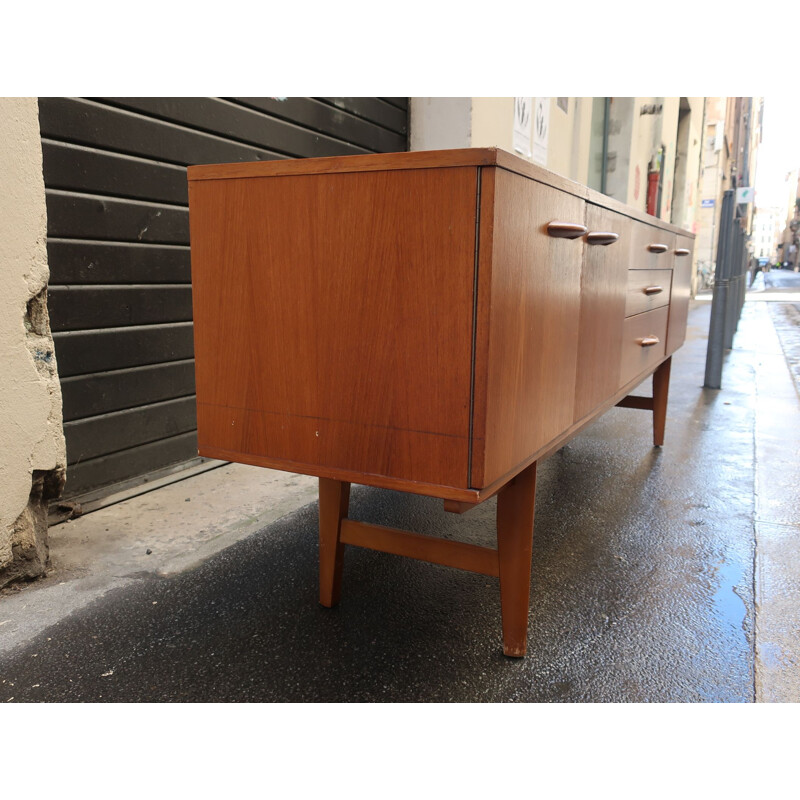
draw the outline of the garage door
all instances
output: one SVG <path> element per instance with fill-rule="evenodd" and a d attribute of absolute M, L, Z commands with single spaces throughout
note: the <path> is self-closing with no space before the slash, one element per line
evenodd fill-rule
<path fill-rule="evenodd" d="M 186 165 L 400 151 L 407 150 L 407 98 L 40 98 L 40 118 L 48 212 L 49 308 L 62 389 L 68 464 L 67 498 L 104 488 L 111 491 L 138 478 L 196 457 L 194 378 Z"/>

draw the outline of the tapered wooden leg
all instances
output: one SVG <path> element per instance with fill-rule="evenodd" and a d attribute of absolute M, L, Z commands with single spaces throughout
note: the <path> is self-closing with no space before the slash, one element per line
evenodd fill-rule
<path fill-rule="evenodd" d="M 332 607 L 338 603 L 340 598 L 344 546 L 340 540 L 342 518 L 347 516 L 349 503 L 350 483 L 324 478 L 319 478 L 319 556 L 320 602 L 323 606 Z"/>
<path fill-rule="evenodd" d="M 671 356 L 656 369 L 653 375 L 653 436 L 654 446 L 662 446 L 664 442 L 666 417 L 667 411 L 671 361 Z"/>
<path fill-rule="evenodd" d="M 497 535 L 504 652 L 506 656 L 521 657 L 525 655 L 527 643 L 527 630 L 529 609 L 536 475 L 535 461 L 499 492 L 497 503 Z"/>

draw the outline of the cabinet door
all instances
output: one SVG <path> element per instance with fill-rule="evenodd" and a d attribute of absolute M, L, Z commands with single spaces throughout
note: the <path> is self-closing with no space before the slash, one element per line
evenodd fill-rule
<path fill-rule="evenodd" d="M 618 388 L 623 324 L 626 304 L 626 291 L 631 245 L 631 219 L 591 204 L 587 206 L 586 223 L 590 233 L 608 232 L 619 234 L 618 240 L 610 244 L 589 244 L 595 237 L 587 237 L 581 281 L 581 295 L 576 394 L 574 420 L 580 420 L 614 394 Z"/>
<path fill-rule="evenodd" d="M 670 355 L 684 343 L 691 287 L 691 274 L 692 254 L 694 239 L 678 235 L 676 239 L 676 247 L 674 253 L 674 260 L 666 354 Z"/>
<path fill-rule="evenodd" d="M 486 486 L 514 470 L 572 424 L 575 390 L 580 282 L 583 240 L 549 237 L 546 226 L 554 221 L 584 224 L 584 200 L 501 168 L 484 168 L 481 193 L 480 255 L 476 339 L 472 479 L 474 488 Z"/>

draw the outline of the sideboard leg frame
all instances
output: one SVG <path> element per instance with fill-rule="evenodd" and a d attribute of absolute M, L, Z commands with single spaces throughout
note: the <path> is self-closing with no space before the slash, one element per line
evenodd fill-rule
<path fill-rule="evenodd" d="M 504 654 L 511 657 L 523 657 L 526 652 L 530 589 L 536 478 L 536 461 L 499 491 L 497 502 L 497 536 Z"/>
<path fill-rule="evenodd" d="M 350 491 L 350 483 L 320 477 L 319 482 L 319 568 L 320 604 L 329 608 L 337 605 L 340 599 L 344 548 L 341 538 L 341 530 L 342 520 L 347 517 Z"/>
<path fill-rule="evenodd" d="M 653 375 L 653 445 L 661 447 L 664 443 L 670 375 L 671 361 L 671 355 L 656 370 Z"/>

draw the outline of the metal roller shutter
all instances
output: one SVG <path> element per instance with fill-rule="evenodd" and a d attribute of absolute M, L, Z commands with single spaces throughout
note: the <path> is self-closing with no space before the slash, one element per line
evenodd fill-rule
<path fill-rule="evenodd" d="M 122 483 L 196 457 L 194 378 L 186 165 L 402 151 L 407 149 L 408 99 L 404 98 L 40 98 L 40 119 L 48 213 L 49 309 L 62 388 L 68 467 L 66 498 Z"/>

